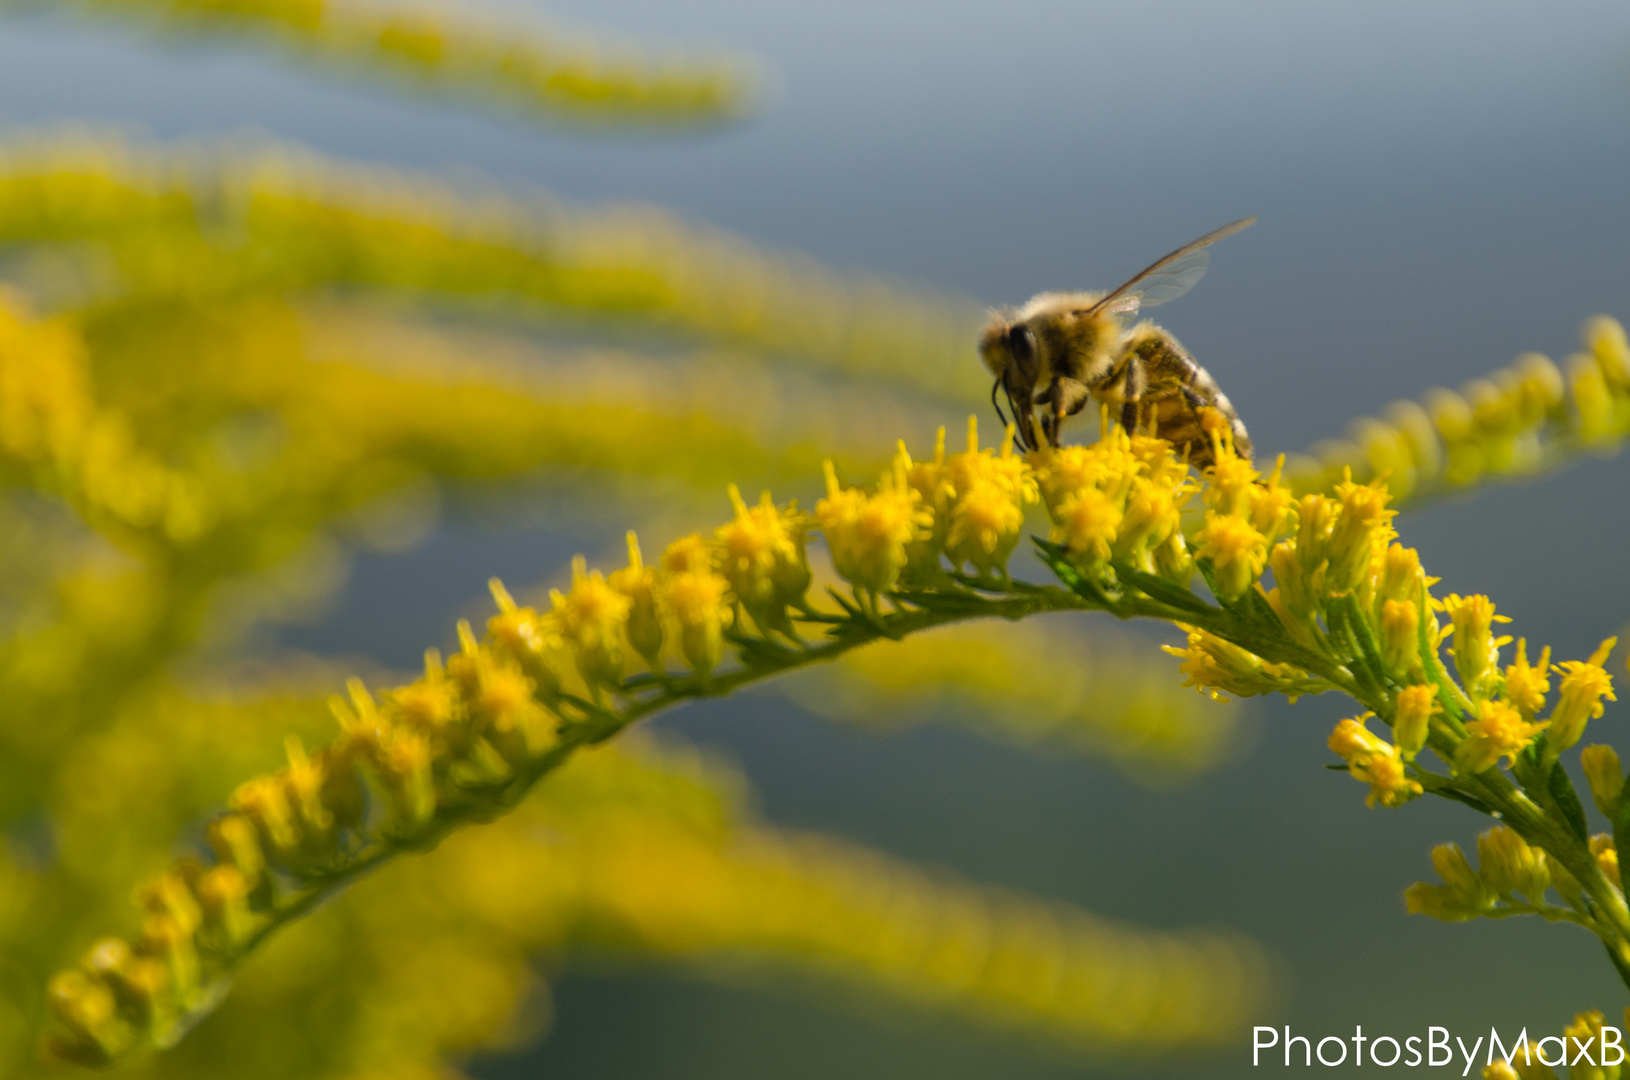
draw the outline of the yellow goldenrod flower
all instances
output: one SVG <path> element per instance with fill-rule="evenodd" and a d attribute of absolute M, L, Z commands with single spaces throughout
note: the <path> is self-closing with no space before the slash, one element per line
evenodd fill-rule
<path fill-rule="evenodd" d="M 1569 1048 L 1569 1080 L 1619 1080 L 1622 1065 L 1604 1065 L 1604 1045 L 1600 1040 L 1605 1020 L 1604 1014 L 1599 1011 L 1590 1011 L 1577 1014 L 1572 1023 L 1563 1029 L 1564 1046 Z M 1586 1047 L 1586 1053 L 1580 1055 L 1578 1047 Z"/>
<path fill-rule="evenodd" d="M 747 508 L 737 487 L 733 484 L 727 489 L 736 515 L 731 522 L 718 528 L 715 534 L 721 550 L 721 570 L 735 596 L 763 633 L 774 631 L 794 635 L 787 605 L 802 603 L 811 578 L 804 546 L 805 521 L 793 505 L 784 510 L 775 507 L 768 491 L 762 492 L 759 506 Z"/>
<path fill-rule="evenodd" d="M 1550 739 L 1559 750 L 1569 748 L 1581 738 L 1588 720 L 1601 717 L 1604 711 L 1603 699 L 1616 700 L 1612 687 L 1612 679 L 1602 666 L 1618 640 L 1609 637 L 1587 661 L 1568 661 L 1553 668 L 1561 677 L 1559 701 L 1550 718 Z"/>
<path fill-rule="evenodd" d="M 1589 848 L 1603 874 L 1609 882 L 1617 884 L 1620 880 L 1619 862 L 1613 835 L 1601 832 L 1590 837 Z"/>
<path fill-rule="evenodd" d="M 1430 719 L 1438 710 L 1438 702 L 1435 688 L 1425 685 L 1414 685 L 1401 690 L 1397 696 L 1392 726 L 1393 734 L 1405 760 L 1412 760 L 1425 744 L 1430 728 Z"/>
<path fill-rule="evenodd" d="M 1037 483 L 1028 462 L 1014 454 L 1014 427 L 1009 424 L 998 452 L 979 449 L 976 417 L 969 416 L 967 452 L 948 457 L 940 473 L 949 487 L 949 505 L 943 542 L 945 555 L 955 568 L 970 563 L 979 574 L 1005 573 L 1007 562 L 1022 535 L 1025 505 L 1038 501 Z"/>
<path fill-rule="evenodd" d="M 1389 808 L 1399 806 L 1422 793 L 1421 784 L 1407 777 L 1403 757 L 1399 747 L 1388 743 L 1368 730 L 1362 717 L 1341 720 L 1328 739 L 1328 747 L 1348 762 L 1351 776 L 1370 785 L 1371 789 L 1365 804 L 1372 808 L 1378 803 Z"/>
<path fill-rule="evenodd" d="M 1418 600 L 1425 577 L 1422 571 L 1417 550 L 1392 544 L 1387 548 L 1377 596 L 1381 599 L 1414 602 Z"/>
<path fill-rule="evenodd" d="M 593 688 L 618 686 L 623 678 L 624 664 L 621 646 L 624 625 L 632 606 L 629 597 L 613 588 L 598 570 L 588 574 L 584 558 L 576 556 L 572 568 L 573 584 L 567 595 L 551 589 L 552 614 L 562 636 L 571 649 L 581 676 Z"/>
<path fill-rule="evenodd" d="M 1112 547 L 1118 535 L 1124 514 L 1122 503 L 1112 495 L 1094 487 L 1086 487 L 1070 492 L 1058 505 L 1056 516 L 1059 524 L 1051 530 L 1050 537 L 1054 542 L 1061 543 L 1083 568 L 1103 565 L 1112 557 Z"/>
<path fill-rule="evenodd" d="M 1253 527 L 1246 518 L 1234 515 L 1218 515 L 1208 512 L 1205 524 L 1196 538 L 1198 545 L 1196 556 L 1210 561 L 1213 568 L 1213 578 L 1221 600 L 1236 600 L 1250 589 L 1260 575 L 1267 560 L 1267 538 Z"/>
<path fill-rule="evenodd" d="M 1520 710 L 1525 718 L 1531 720 L 1544 705 L 1549 688 L 1550 647 L 1546 646 L 1542 651 L 1537 665 L 1531 667 L 1527 659 L 1525 639 L 1518 639 L 1514 662 L 1506 667 L 1503 696 Z"/>
<path fill-rule="evenodd" d="M 1239 457 L 1234 451 L 1231 440 L 1223 439 L 1217 443 L 1215 465 L 1207 471 L 1203 499 L 1206 506 L 1220 515 L 1251 517 L 1263 490 L 1257 482 L 1259 475 L 1250 462 Z"/>
<path fill-rule="evenodd" d="M 918 493 L 922 507 L 932 515 L 932 524 L 926 534 L 907 546 L 909 572 L 927 579 L 940 570 L 939 559 L 944 550 L 952 502 L 956 493 L 954 484 L 946 470 L 946 451 L 945 428 L 941 426 L 936 429 L 934 456 L 930 461 L 913 462 L 903 439 L 897 443 L 896 459 L 904 469 L 908 484 Z"/>
<path fill-rule="evenodd" d="M 1227 700 L 1218 693 L 1223 691 L 1243 697 L 1282 692 L 1293 701 L 1303 693 L 1322 693 L 1330 687 L 1323 681 L 1289 665 L 1271 663 L 1205 630 L 1185 627 L 1189 632 L 1187 648 L 1162 645 L 1163 651 L 1183 659 L 1180 670 L 1187 678 L 1184 684 L 1218 701 Z"/>
<path fill-rule="evenodd" d="M 1495 606 L 1486 595 L 1474 595 L 1462 598 L 1454 593 L 1439 602 L 1439 607 L 1450 615 L 1454 631 L 1454 659 L 1462 686 L 1474 700 L 1481 700 L 1489 695 L 1498 672 L 1498 649 L 1511 641 L 1510 637 L 1494 638 L 1492 632 L 1493 622 L 1509 622 L 1509 618 L 1495 614 Z"/>
<path fill-rule="evenodd" d="M 1482 879 L 1493 892 L 1503 898 L 1518 893 L 1531 905 L 1539 905 L 1550 884 L 1550 875 L 1543 851 L 1529 846 L 1515 830 L 1500 824 L 1478 836 L 1478 854 Z"/>
<path fill-rule="evenodd" d="M 1395 534 L 1389 524 L 1397 512 L 1386 507 L 1391 495 L 1382 484 L 1361 485 L 1349 482 L 1337 486 L 1338 511 L 1332 524 L 1326 547 L 1329 564 L 1325 585 L 1334 596 L 1353 591 L 1369 576 L 1373 559 L 1385 552 Z"/>
<path fill-rule="evenodd" d="M 1581 763 L 1596 806 L 1610 820 L 1614 820 L 1625 783 L 1625 777 L 1619 756 L 1610 745 L 1592 745 L 1581 750 Z"/>
<path fill-rule="evenodd" d="M 428 735 L 441 735 L 459 716 L 454 687 L 446 681 L 438 653 L 431 649 L 426 656 L 426 677 L 392 692 L 388 700 L 396 715 L 411 726 Z M 506 645 L 513 641 L 528 649 L 535 636 L 524 618 L 511 618 L 501 623 L 496 638 L 501 633 Z M 498 622 L 502 615 L 488 622 Z"/>
<path fill-rule="evenodd" d="M 672 575 L 663 584 L 664 605 L 678 626 L 681 650 L 687 662 L 697 674 L 706 676 L 722 660 L 724 647 L 723 630 L 732 623 L 731 601 L 728 580 L 712 571 L 693 571 Z"/>
<path fill-rule="evenodd" d="M 1328 543 L 1338 512 L 1338 504 L 1321 495 L 1309 495 L 1302 498 L 1297 505 L 1297 531 L 1293 549 L 1305 576 L 1312 582 L 1317 581 L 1316 591 L 1322 595 L 1326 568 L 1329 561 Z"/>
<path fill-rule="evenodd" d="M 815 513 L 838 573 L 857 588 L 874 597 L 893 588 L 907 562 L 907 545 L 923 537 L 932 524 L 932 515 L 921 506 L 921 495 L 911 487 L 904 464 L 897 459 L 894 468 L 885 476 L 873 496 L 855 488 L 841 489 L 832 462 L 825 462 L 827 497 L 816 504 Z"/>
<path fill-rule="evenodd" d="M 1447 843 L 1435 847 L 1431 854 L 1433 864 L 1444 884 L 1415 883 L 1405 891 L 1406 909 L 1410 914 L 1424 914 L 1445 921 L 1463 921 L 1480 916 L 1493 905 L 1495 899 L 1481 878 L 1470 866 L 1458 845 Z"/>
<path fill-rule="evenodd" d="M 1286 458 L 1281 454 L 1276 460 L 1275 467 L 1266 481 L 1255 486 L 1254 504 L 1248 512 L 1253 526 L 1272 542 L 1294 532 L 1297 526 L 1295 493 L 1281 482 Z"/>
<path fill-rule="evenodd" d="M 1531 1039 L 1518 1042 L 1512 1049 L 1510 1062 L 1496 1053 L 1493 1061 L 1480 1070 L 1483 1080 L 1558 1080 L 1556 1073 L 1544 1063 L 1537 1043 Z"/>
<path fill-rule="evenodd" d="M 1489 699 L 1481 704 L 1479 718 L 1465 724 L 1468 736 L 1458 750 L 1456 764 L 1460 770 L 1469 773 L 1477 773 L 1495 764 L 1502 757 L 1506 757 L 1508 766 L 1513 763 L 1517 755 L 1529 746 L 1537 735 L 1548 726 L 1548 722 L 1532 723 L 1524 719 L 1520 712 L 1507 702 Z"/>
<path fill-rule="evenodd" d="M 1382 616 L 1380 622 L 1381 655 L 1389 672 L 1397 677 L 1405 676 L 1418 666 L 1420 657 L 1419 642 L 1419 614 L 1417 604 L 1410 600 L 1388 600 L 1383 601 Z"/>
<path fill-rule="evenodd" d="M 662 615 L 658 606 L 658 593 L 655 569 L 644 565 L 636 533 L 630 530 L 626 535 L 630 565 L 612 573 L 607 580 L 609 585 L 628 599 L 629 608 L 624 630 L 629 643 L 654 673 L 662 673 L 661 651 L 665 639 Z M 489 621 L 489 633 L 493 626 Z"/>
<path fill-rule="evenodd" d="M 661 557 L 660 568 L 664 573 L 671 574 L 710 572 L 716 569 L 718 561 L 718 549 L 716 544 L 702 537 L 700 533 L 693 533 L 670 543 Z"/>

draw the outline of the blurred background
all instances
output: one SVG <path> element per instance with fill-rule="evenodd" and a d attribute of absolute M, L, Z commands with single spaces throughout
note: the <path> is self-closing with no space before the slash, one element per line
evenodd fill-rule
<path fill-rule="evenodd" d="M 450 646 L 456 618 L 485 619 L 488 576 L 519 588 L 560 583 L 574 551 L 611 569 L 630 525 L 654 542 L 725 519 L 724 481 L 812 503 L 828 452 L 863 480 L 902 435 L 916 452 L 988 407 L 971 342 L 983 306 L 1018 303 L 1040 289 L 1109 288 L 1170 249 L 1238 216 L 1260 215 L 1258 226 L 1216 248 L 1206 281 L 1159 316 L 1227 389 L 1264 457 L 1341 435 L 1350 419 L 1492 371 L 1528 349 L 1565 357 L 1588 315 L 1630 316 L 1630 11 L 1616 3 L 860 3 L 567 1 L 481 10 L 703 55 L 751 57 L 758 88 L 744 117 L 680 127 L 564 123 L 242 34 L 149 22 L 108 3 L 0 7 L 0 113 L 24 166 L 66 121 L 154 159 L 228 139 L 249 154 L 301 145 L 332 159 L 430 174 L 478 207 L 552 192 L 592 223 L 657 220 L 698 251 L 745 242 L 768 251 L 774 275 L 721 277 L 713 288 L 774 288 L 795 316 L 805 287 L 880 320 L 878 356 L 920 345 L 911 362 L 801 349 L 724 325 L 549 320 L 512 298 L 437 306 L 354 278 L 301 300 L 310 352 L 383 357 L 372 369 L 531 388 L 538 401 L 714 418 L 763 452 L 717 447 L 633 467 L 560 453 L 459 468 L 422 464 L 312 542 L 254 566 L 271 584 L 222 586 L 194 643 L 167 656 L 176 679 L 259 686 L 301 672 L 318 698 L 354 669 L 377 681 L 412 671 L 426 645 Z M 1155 629 L 1069 621 L 1011 628 L 1015 656 L 1045 659 L 1022 697 L 957 687 L 924 696 L 860 665 L 665 715 L 648 724 L 667 745 L 698 744 L 751 785 L 744 812 L 768 829 L 821 831 L 926 868 L 1058 901 L 1148 932 L 1195 927 L 1252 938 L 1271 960 L 1257 1010 L 1201 1047 L 1087 1047 L 804 970 L 776 979 L 757 964 L 593 942 L 532 953 L 551 989 L 527 995 L 505 1050 L 483 1036 L 437 1050 L 471 1077 L 1026 1077 L 1250 1074 L 1250 1024 L 1321 1036 L 1556 1028 L 1587 1007 L 1616 1016 L 1626 997 L 1588 934 L 1525 920 L 1452 926 L 1403 915 L 1402 889 L 1429 875 L 1428 850 L 1450 838 L 1469 848 L 1484 823 L 1460 807 L 1423 800 L 1400 811 L 1365 810 L 1361 787 L 1323 766 L 1339 700 L 1214 705 L 1184 690 Z M 1630 620 L 1630 484 L 1622 459 L 1604 455 L 1525 484 L 1491 484 L 1405 512 L 1397 526 L 1447 592 L 1489 592 L 1521 636 L 1579 658 Z M 41 314 L 97 293 L 90 263 L 23 252 L 6 273 Z M 45 795 L 19 801 L 10 822 L 16 861 L 48 866 L 63 844 Z M 190 795 L 201 814 L 282 746 L 275 726 L 226 758 L 240 771 Z M 168 831 L 136 842 L 109 881 L 134 880 L 166 853 Z M 1144 669 L 1171 691 L 1135 716 L 1119 714 Z M 60 961 L 89 943 L 86 928 L 61 930 Z M 89 909 L 116 931 L 124 893 Z M 313 1062 L 283 1075 L 363 1075 Z M 694 448 L 695 428 L 644 429 Z M 349 191 L 379 190 L 378 173 L 353 175 Z M 1595 732 L 1614 742 L 1622 700 Z"/>

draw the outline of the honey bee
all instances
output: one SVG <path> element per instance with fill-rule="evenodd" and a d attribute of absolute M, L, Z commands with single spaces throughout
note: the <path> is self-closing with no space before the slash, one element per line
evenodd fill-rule
<path fill-rule="evenodd" d="M 1146 319 L 1126 329 L 1121 318 L 1179 297 L 1199 281 L 1209 262 L 1208 246 L 1255 223 L 1255 216 L 1230 223 L 1163 257 L 1107 295 L 1088 292 L 1038 294 L 1018 310 L 993 311 L 979 341 L 982 359 L 994 376 L 992 403 L 1005 425 L 998 394 L 1006 396 L 1021 443 L 1032 451 L 1039 446 L 1034 411 L 1040 408 L 1040 428 L 1049 445 L 1058 446 L 1063 419 L 1080 411 L 1089 399 L 1098 399 L 1129 433 L 1142 426 L 1168 440 L 1199 469 L 1215 463 L 1212 444 L 1201 427 L 1198 409 L 1209 405 L 1230 421 L 1236 452 L 1248 460 L 1252 449 L 1245 426 L 1214 380 L 1170 334 Z"/>

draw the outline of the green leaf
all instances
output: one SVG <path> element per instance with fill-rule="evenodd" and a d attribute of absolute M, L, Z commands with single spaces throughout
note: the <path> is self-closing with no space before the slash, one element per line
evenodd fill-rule
<path fill-rule="evenodd" d="M 1554 765 L 1550 771 L 1549 784 L 1549 794 L 1580 841 L 1588 844 L 1588 823 L 1581 803 L 1566 770 L 1558 765 Z"/>
<path fill-rule="evenodd" d="M 1136 569 L 1121 559 L 1111 561 L 1111 566 L 1122 581 L 1134 586 L 1153 599 L 1172 607 L 1200 615 L 1216 615 L 1219 610 L 1207 604 L 1188 589 L 1178 586 L 1155 575 Z"/>
<path fill-rule="evenodd" d="M 1612 825 L 1616 849 L 1622 852 L 1630 852 L 1630 847 L 1622 846 L 1630 843 L 1630 799 L 1621 794 Z M 1620 859 L 1621 886 L 1630 896 L 1630 857 Z"/>

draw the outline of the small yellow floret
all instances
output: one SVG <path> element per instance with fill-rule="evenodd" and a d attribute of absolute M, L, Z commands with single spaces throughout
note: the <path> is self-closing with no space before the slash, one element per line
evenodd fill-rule
<path fill-rule="evenodd" d="M 1438 603 L 1450 616 L 1454 630 L 1454 658 L 1462 686 L 1468 695 L 1479 701 L 1487 697 L 1498 669 L 1498 649 L 1510 641 L 1509 637 L 1497 639 L 1492 636 L 1492 625 L 1496 622 L 1510 622 L 1508 618 L 1495 614 L 1495 604 L 1485 595 L 1460 596 L 1452 594 Z"/>
<path fill-rule="evenodd" d="M 1546 646 L 1542 651 L 1537 665 L 1530 666 L 1526 654 L 1526 639 L 1518 639 L 1513 663 L 1505 668 L 1504 697 L 1519 709 L 1526 718 L 1531 720 L 1544 705 L 1549 686 L 1550 647 Z"/>
<path fill-rule="evenodd" d="M 631 609 L 630 598 L 613 588 L 599 571 L 587 574 L 583 557 L 573 559 L 573 585 L 567 594 L 551 589 L 552 615 L 564 639 L 574 653 L 579 671 L 590 686 L 619 684 L 623 675 L 623 659 L 621 646 L 624 624 Z"/>
<path fill-rule="evenodd" d="M 841 489 L 831 462 L 825 464 L 828 494 L 815 507 L 815 517 L 827 541 L 836 571 L 849 582 L 874 596 L 893 588 L 908 560 L 907 545 L 925 536 L 932 523 L 932 515 L 921 506 L 921 495 L 909 485 L 904 464 L 899 462 L 883 479 L 876 494 L 870 495 L 856 488 Z"/>
<path fill-rule="evenodd" d="M 723 631 L 732 621 L 728 582 L 718 574 L 706 570 L 675 574 L 666 580 L 664 587 L 665 605 L 679 629 L 681 650 L 688 664 L 699 674 L 707 675 L 722 659 L 724 646 Z"/>
<path fill-rule="evenodd" d="M 1347 761 L 1351 775 L 1356 779 L 1369 784 L 1371 789 L 1365 804 L 1373 808 L 1378 803 L 1389 808 L 1399 806 L 1422 793 L 1422 785 L 1408 777 L 1400 749 L 1370 732 L 1361 717 L 1341 720 L 1328 739 L 1329 748 Z"/>
<path fill-rule="evenodd" d="M 1555 666 L 1553 670 L 1562 675 L 1559 701 L 1550 719 L 1552 739 L 1560 750 L 1575 744 L 1582 735 L 1588 720 L 1602 717 L 1604 710 L 1603 700 L 1617 700 L 1612 688 L 1612 679 L 1603 666 L 1616 643 L 1617 638 L 1608 638 L 1587 661 L 1571 661 Z"/>
<path fill-rule="evenodd" d="M 1427 685 L 1414 685 L 1401 690 L 1397 695 L 1393 725 L 1393 734 L 1406 760 L 1412 760 L 1424 745 L 1429 734 L 1431 718 L 1439 708 L 1435 689 Z"/>
<path fill-rule="evenodd" d="M 1260 575 L 1267 559 L 1267 539 L 1242 516 L 1208 512 L 1206 522 L 1196 539 L 1200 543 L 1195 555 L 1212 563 L 1214 581 L 1221 599 L 1232 600 L 1244 594 Z"/>
<path fill-rule="evenodd" d="M 788 603 L 801 601 L 811 578 L 803 546 L 803 519 L 792 506 L 784 511 L 775 507 L 768 491 L 762 493 L 759 506 L 747 507 L 734 483 L 727 489 L 736 513 L 733 520 L 715 531 L 722 553 L 722 572 L 740 603 L 763 631 L 776 630 L 791 634 L 792 628 L 787 611 Z"/>
<path fill-rule="evenodd" d="M 1494 765 L 1501 757 L 1506 757 L 1508 767 L 1548 724 L 1527 722 L 1516 708 L 1504 701 L 1492 700 L 1482 703 L 1479 718 L 1466 724 L 1469 737 L 1461 744 L 1457 756 L 1457 765 L 1464 772 L 1477 773 Z"/>

